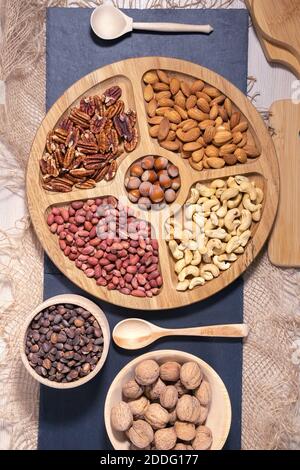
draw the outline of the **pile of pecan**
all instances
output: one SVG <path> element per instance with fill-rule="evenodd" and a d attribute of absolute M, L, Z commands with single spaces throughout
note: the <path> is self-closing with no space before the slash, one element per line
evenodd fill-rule
<path fill-rule="evenodd" d="M 138 132 L 136 126 L 136 113 L 132 110 L 124 111 L 125 105 L 121 99 L 122 91 L 119 86 L 112 86 L 105 91 L 102 96 L 95 95 L 81 99 L 79 106 L 71 108 L 69 114 L 61 120 L 56 128 L 47 135 L 45 151 L 39 163 L 42 176 L 42 186 L 48 191 L 69 192 L 74 187 L 81 189 L 89 189 L 95 187 L 96 183 L 104 179 L 108 181 L 114 178 L 117 170 L 117 158 L 125 152 L 131 152 L 136 148 L 138 140 Z"/>

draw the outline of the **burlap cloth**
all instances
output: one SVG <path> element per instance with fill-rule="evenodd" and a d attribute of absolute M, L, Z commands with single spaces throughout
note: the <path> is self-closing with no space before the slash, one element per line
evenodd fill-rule
<path fill-rule="evenodd" d="M 244 316 L 252 331 L 244 347 L 242 443 L 243 449 L 280 449 L 300 447 L 299 416 L 299 369 L 300 357 L 299 324 L 300 272 L 295 270 L 283 270 L 270 265 L 265 249 L 245 274 L 244 303 Z M 102 2 L 46 0 L 0 0 L 0 87 L 3 104 L 0 99 L 0 186 L 24 198 L 24 173 L 31 143 L 35 132 L 45 113 L 45 7 L 50 6 L 92 6 Z M 0 230 L 0 276 L 1 288 L 11 289 L 12 302 L 0 302 L 0 449 L 35 449 L 37 444 L 39 388 L 27 373 L 21 363 L 18 350 L 19 332 L 23 317 L 41 301 L 43 280 L 42 251 L 33 231 L 27 214 L 10 230 Z M 164 0 L 124 1 L 115 2 L 121 7 L 174 8 L 230 7 L 232 0 Z M 5 86 L 5 101 L 3 90 Z"/>

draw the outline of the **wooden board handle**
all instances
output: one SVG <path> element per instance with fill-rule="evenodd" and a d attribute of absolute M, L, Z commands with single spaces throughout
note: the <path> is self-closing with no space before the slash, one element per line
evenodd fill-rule
<path fill-rule="evenodd" d="M 249 329 L 246 324 L 229 324 L 227 325 L 216 325 L 199 327 L 191 328 L 184 328 L 180 329 L 168 330 L 165 332 L 164 336 L 178 335 L 189 336 L 196 336 L 219 337 L 242 338 L 248 336 Z"/>

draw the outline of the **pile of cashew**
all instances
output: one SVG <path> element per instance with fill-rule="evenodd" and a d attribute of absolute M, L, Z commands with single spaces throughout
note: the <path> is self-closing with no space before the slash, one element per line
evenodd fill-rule
<path fill-rule="evenodd" d="M 262 190 L 252 181 L 247 177 L 238 175 L 227 179 L 216 179 L 208 185 L 198 183 L 192 188 L 184 210 L 183 219 L 178 220 L 178 215 L 170 217 L 166 223 L 166 234 L 168 245 L 175 262 L 175 270 L 178 278 L 177 291 L 183 291 L 193 288 L 217 277 L 224 271 L 228 269 L 231 265 L 244 250 L 251 236 L 251 227 L 261 219 L 262 205 L 264 195 Z"/>

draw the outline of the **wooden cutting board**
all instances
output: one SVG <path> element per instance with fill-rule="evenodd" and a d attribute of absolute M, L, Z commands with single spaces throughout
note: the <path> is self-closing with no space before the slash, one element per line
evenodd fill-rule
<path fill-rule="evenodd" d="M 300 63 L 300 38 L 299 34 L 300 20 L 300 4 L 299 0 L 252 0 L 252 7 L 254 15 L 264 37 L 273 43 L 278 45 L 290 51 L 297 59 Z"/>
<path fill-rule="evenodd" d="M 274 102 L 270 110 L 271 112 L 270 124 L 275 131 L 274 142 L 277 152 L 279 162 L 280 174 L 280 189 L 279 208 L 273 230 L 269 241 L 268 252 L 270 261 L 275 265 L 283 267 L 300 267 L 300 185 L 299 181 L 300 173 L 300 104 L 294 104 L 289 100 L 283 100 Z"/>
<path fill-rule="evenodd" d="M 276 214 L 278 199 L 279 173 L 274 145 L 261 116 L 243 93 L 221 76 L 210 70 L 187 61 L 158 57 L 147 57 L 121 61 L 96 70 L 78 81 L 66 91 L 50 109 L 38 130 L 32 146 L 27 169 L 27 191 L 28 205 L 32 221 L 38 237 L 48 255 L 59 269 L 78 286 L 98 298 L 123 307 L 150 310 L 173 308 L 187 305 L 206 298 L 221 290 L 242 274 L 257 255 L 268 237 Z M 124 180 L 129 167 L 132 163 L 145 155 L 162 155 L 179 167 L 181 181 L 181 188 L 175 203 L 180 206 L 184 205 L 192 186 L 197 182 L 207 183 L 216 178 L 225 178 L 240 174 L 249 176 L 264 192 L 263 210 L 260 222 L 253 227 L 253 236 L 244 251 L 232 265 L 218 277 L 192 290 L 181 292 L 176 290 L 177 278 L 164 235 L 164 224 L 169 215 L 168 210 L 154 211 L 144 211 L 139 209 L 128 200 Z M 136 217 L 152 222 L 159 245 L 159 258 L 163 281 L 163 285 L 158 295 L 148 298 L 141 298 L 123 295 L 118 290 L 109 290 L 96 284 L 95 280 L 87 277 L 59 248 L 57 237 L 50 233 L 46 218 L 52 205 L 65 206 L 73 201 L 91 199 L 108 195 L 125 198 L 126 204 L 133 209 Z M 217 88 L 233 102 L 233 109 L 239 109 L 250 125 L 247 133 L 248 143 L 255 142 L 257 147 L 261 149 L 261 155 L 242 165 L 227 166 L 220 169 L 206 169 L 200 172 L 193 169 L 187 160 L 180 158 L 178 154 L 161 148 L 156 139 L 150 138 L 143 95 L 142 78 L 145 72 L 152 69 L 163 69 L 184 79 L 190 84 L 194 78 L 199 78 Z M 102 94 L 105 89 L 116 84 L 122 87 L 125 104 L 136 111 L 140 137 L 138 147 L 125 157 L 120 157 L 119 167 L 114 179 L 109 182 L 102 180 L 94 189 L 75 189 L 67 193 L 58 193 L 45 191 L 41 184 L 39 173 L 39 161 L 44 150 L 47 135 L 71 106 L 77 105 L 81 97 L 96 94 Z"/>
<path fill-rule="evenodd" d="M 262 35 L 259 27 L 255 17 L 253 13 L 253 0 L 245 0 L 246 5 L 250 13 L 252 20 L 254 26 L 257 34 L 265 55 L 268 61 L 272 63 L 278 63 L 286 67 L 292 71 L 299 79 L 300 77 L 300 63 L 296 58 L 290 51 L 279 46 L 271 42 Z"/>

